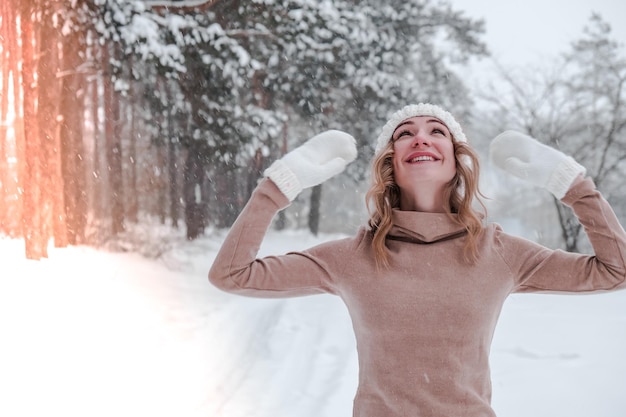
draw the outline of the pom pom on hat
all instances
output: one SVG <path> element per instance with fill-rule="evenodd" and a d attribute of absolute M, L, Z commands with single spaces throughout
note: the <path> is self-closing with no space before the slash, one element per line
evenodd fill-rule
<path fill-rule="evenodd" d="M 436 105 L 428 103 L 421 103 L 417 104 L 410 104 L 395 112 L 383 127 L 377 139 L 375 151 L 377 153 L 383 149 L 392 137 L 393 133 L 400 123 L 412 117 L 425 116 L 431 116 L 438 119 L 445 124 L 456 141 L 463 142 L 467 142 L 467 139 L 460 125 L 449 112 Z"/>

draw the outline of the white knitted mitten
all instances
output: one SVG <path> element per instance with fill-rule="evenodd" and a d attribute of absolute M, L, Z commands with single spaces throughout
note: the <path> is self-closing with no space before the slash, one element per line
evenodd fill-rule
<path fill-rule="evenodd" d="M 559 199 L 563 198 L 578 175 L 585 174 L 586 169 L 572 158 L 557 150 L 541 143 L 531 137 L 519 132 L 508 130 L 495 137 L 490 144 L 490 159 L 498 167 L 519 178 L 527 181 L 537 186 L 545 188 Z"/>
<path fill-rule="evenodd" d="M 297 148 L 282 157 L 265 170 L 264 176 L 270 178 L 291 202 L 304 189 L 317 185 L 338 174 L 344 170 L 348 163 L 352 162 L 357 157 L 356 142 L 352 136 L 344 132 L 336 130 L 328 130 L 313 137 Z"/>

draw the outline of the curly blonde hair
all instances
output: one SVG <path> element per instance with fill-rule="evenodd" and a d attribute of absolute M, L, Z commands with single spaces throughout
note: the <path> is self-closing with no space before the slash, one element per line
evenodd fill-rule
<path fill-rule="evenodd" d="M 446 211 L 450 218 L 464 227 L 467 232 L 463 254 L 465 261 L 471 264 L 478 260 L 478 240 L 483 231 L 482 217 L 486 214 L 486 209 L 481 199 L 483 196 L 479 189 L 479 163 L 477 153 L 466 143 L 453 140 L 456 165 L 456 173 L 454 177 L 447 185 L 444 192 L 444 200 L 449 202 Z M 392 209 L 400 207 L 400 190 L 394 179 L 393 164 L 392 160 L 394 153 L 393 141 L 389 141 L 385 147 L 376 154 L 372 163 L 372 183 L 366 195 L 366 204 L 370 214 L 369 225 L 373 234 L 372 247 L 373 253 L 376 263 L 379 267 L 389 267 L 389 251 L 386 245 L 386 237 L 392 227 Z M 474 200 L 479 203 L 482 213 L 473 208 Z"/>

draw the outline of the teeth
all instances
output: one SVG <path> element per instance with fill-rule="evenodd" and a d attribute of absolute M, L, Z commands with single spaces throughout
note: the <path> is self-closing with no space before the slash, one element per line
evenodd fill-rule
<path fill-rule="evenodd" d="M 423 156 L 418 156 L 410 160 L 410 162 L 431 161 L 434 161 L 434 158 L 430 156 L 425 156 L 425 155 Z"/>

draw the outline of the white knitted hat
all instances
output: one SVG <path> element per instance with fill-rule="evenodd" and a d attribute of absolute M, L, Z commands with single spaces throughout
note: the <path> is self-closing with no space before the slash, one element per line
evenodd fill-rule
<path fill-rule="evenodd" d="M 395 112 L 383 127 L 377 139 L 375 151 L 377 153 L 383 149 L 392 137 L 393 133 L 400 123 L 412 117 L 425 116 L 431 116 L 436 118 L 445 124 L 456 141 L 461 142 L 467 142 L 467 139 L 460 125 L 449 112 L 436 105 L 428 103 L 421 103 L 417 104 L 410 104 Z"/>

